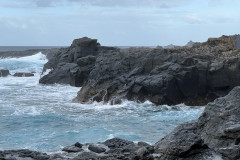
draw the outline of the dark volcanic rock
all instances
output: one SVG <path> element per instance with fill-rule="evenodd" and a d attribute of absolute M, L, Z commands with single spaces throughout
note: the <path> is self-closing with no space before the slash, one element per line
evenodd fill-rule
<path fill-rule="evenodd" d="M 63 84 L 70 84 L 71 80 L 70 74 L 71 76 L 71 71 L 77 68 L 78 67 L 77 64 L 71 63 L 61 63 L 59 64 L 58 65 L 55 70 L 50 71 L 48 75 L 42 77 L 39 81 L 40 83 L 47 84 L 52 84 L 56 83 Z"/>
<path fill-rule="evenodd" d="M 10 74 L 9 70 L 1 69 L 0 70 L 0 77 L 7 77 L 9 74 L 10 76 Z"/>
<path fill-rule="evenodd" d="M 50 153 L 46 154 L 46 153 L 39 152 L 27 150 L 18 150 L 0 151 L 0 159 L 13 160 L 23 159 L 30 160 L 34 159 L 35 160 L 64 160 L 68 159 L 79 160 L 120 160 L 124 159 L 129 160 L 135 159 L 138 160 L 153 160 L 153 151 L 154 150 L 150 149 L 154 147 L 142 142 L 141 145 L 136 144 L 132 142 L 124 140 L 118 138 L 114 138 L 106 141 L 102 143 L 90 144 L 83 144 L 83 145 L 77 142 L 77 143 L 71 146 L 66 147 L 62 150 L 65 152 Z M 111 149 L 109 148 L 108 148 L 105 144 L 115 147 Z"/>
<path fill-rule="evenodd" d="M 32 73 L 18 72 L 16 73 L 12 76 L 17 77 L 31 77 L 35 75 Z"/>
<path fill-rule="evenodd" d="M 26 159 L 43 160 L 49 160 L 50 158 L 50 156 L 45 153 L 38 152 L 34 151 L 26 150 L 11 150 L 7 151 L 0 151 L 0 159 L 7 160 L 11 160 Z"/>
<path fill-rule="evenodd" d="M 96 39 L 92 39 L 85 37 L 84 38 L 76 39 L 73 42 L 69 49 L 70 51 L 71 49 L 69 56 L 69 61 L 76 63 L 77 63 L 78 59 L 82 57 L 85 57 L 91 55 L 97 55 L 98 53 L 98 48 L 100 45 L 97 41 Z"/>
<path fill-rule="evenodd" d="M 108 140 L 104 142 L 105 145 L 112 149 L 119 148 L 132 144 L 133 144 L 133 142 L 125 140 L 118 138 L 114 138 L 109 140 Z"/>
<path fill-rule="evenodd" d="M 89 73 L 90 73 L 94 66 L 95 65 L 96 57 L 100 52 L 104 52 L 110 50 L 116 50 L 116 48 L 110 47 L 101 47 L 97 40 L 84 37 L 85 38 L 75 39 L 70 47 L 60 49 L 44 66 L 43 72 L 47 71 L 49 69 L 52 71 L 48 74 L 42 77 L 39 82 L 45 84 L 51 84 L 55 83 L 66 84 L 72 84 L 70 85 L 75 86 L 79 87 L 82 86 L 84 82 L 88 80 Z"/>
<path fill-rule="evenodd" d="M 82 147 L 83 145 L 78 142 L 74 144 L 75 145 L 65 147 L 61 150 L 63 151 L 68 152 L 79 152 L 83 151 Z"/>
<path fill-rule="evenodd" d="M 83 152 L 81 153 L 77 156 L 74 158 L 72 159 L 75 160 L 98 160 L 99 159 L 96 153 L 90 152 Z"/>
<path fill-rule="evenodd" d="M 95 144 L 90 144 L 88 148 L 90 150 L 93 152 L 97 153 L 101 153 L 106 151 L 106 149 L 102 147 Z"/>
<path fill-rule="evenodd" d="M 96 39 L 91 39 L 86 37 L 74 40 L 72 44 L 69 48 L 64 48 L 59 50 L 44 67 L 44 72 L 49 69 L 51 70 L 48 74 L 42 77 L 39 82 L 45 84 L 51 84 L 55 83 L 68 84 L 82 88 L 73 102 L 86 103 L 97 101 L 111 102 L 111 104 L 119 104 L 124 99 L 142 102 L 148 100 L 158 105 L 163 104 L 173 105 L 180 103 L 184 103 L 188 105 L 205 105 L 216 98 L 226 95 L 232 88 L 240 84 L 240 64 L 239 35 L 234 36 L 223 36 L 219 38 L 209 38 L 207 42 L 201 43 L 195 43 L 190 47 L 175 47 L 171 49 L 155 48 L 132 48 L 121 50 L 111 47 L 101 47 Z"/>
<path fill-rule="evenodd" d="M 69 152 L 80 152 L 84 150 L 80 148 L 75 146 L 66 146 L 68 147 L 64 147 L 62 150 L 62 151 Z"/>
<path fill-rule="evenodd" d="M 202 157 L 199 159 L 204 159 L 205 156 L 214 155 L 214 154 L 221 155 L 225 159 L 229 160 L 234 159 L 239 159 L 240 157 L 239 137 L 240 131 L 240 106 L 239 108 L 240 100 L 240 87 L 235 87 L 227 96 L 220 98 L 216 99 L 214 102 L 210 103 L 206 106 L 205 110 L 197 121 L 190 122 L 180 125 L 172 132 L 161 140 L 155 144 L 155 153 L 160 153 L 162 159 L 181 159 L 179 158 L 198 159 L 195 157 Z"/>
<path fill-rule="evenodd" d="M 240 85 L 240 75 L 238 74 L 240 70 L 240 50 L 235 49 L 239 36 L 225 36 L 218 38 L 210 38 L 207 42 L 194 44 L 193 47 L 176 47 L 172 49 L 166 49 L 158 48 L 154 49 L 148 48 L 132 48 L 123 51 L 113 50 L 99 54 L 86 82 L 74 100 L 75 102 L 86 103 L 93 101 L 102 101 L 114 103 L 119 103 L 121 99 L 126 99 L 141 102 L 148 100 L 156 104 L 167 104 L 171 105 L 181 103 L 185 103 L 189 105 L 204 105 L 218 97 L 226 95 L 234 86 Z M 81 75 L 75 82 L 81 81 Z M 80 61 L 83 64 L 89 64 L 84 62 Z"/>

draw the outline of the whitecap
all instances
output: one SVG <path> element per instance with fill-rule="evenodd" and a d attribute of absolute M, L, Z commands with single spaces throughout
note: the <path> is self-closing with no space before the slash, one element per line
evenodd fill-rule
<path fill-rule="evenodd" d="M 18 61 L 31 62 L 40 62 L 44 61 L 47 62 L 47 60 L 46 55 L 42 54 L 42 52 L 39 52 L 35 54 L 34 55 L 21 57 L 18 58 L 12 57 L 1 59 L 0 59 L 1 61 L 6 60 L 4 61 L 14 60 Z"/>

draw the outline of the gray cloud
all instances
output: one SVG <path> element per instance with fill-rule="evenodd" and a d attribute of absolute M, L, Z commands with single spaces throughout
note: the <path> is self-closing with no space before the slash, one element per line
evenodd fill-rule
<path fill-rule="evenodd" d="M 0 0 L 0 30 L 2 38 L 0 41 L 0 45 L 70 45 L 73 39 L 85 36 L 99 39 L 101 44 L 106 45 L 166 45 L 171 43 L 182 45 L 186 43 L 190 40 L 197 41 L 205 40 L 209 37 L 239 33 L 239 19 L 238 8 L 239 4 L 239 0 L 229 0 L 229 2 L 235 2 L 235 4 L 227 2 L 223 0 L 206 0 L 202 1 L 198 0 L 10 0 Z"/>
<path fill-rule="evenodd" d="M 182 1 L 176 0 L 23 0 L 21 1 L 15 0 L 11 1 L 6 4 L 2 5 L 3 6 L 11 8 L 22 8 L 41 7 L 54 7 L 62 5 L 70 5 L 75 4 L 83 6 L 87 6 L 92 7 L 90 6 L 107 7 L 148 7 L 167 8 L 176 7 L 181 6 L 190 1 L 191 0 L 180 0 Z"/>
<path fill-rule="evenodd" d="M 68 0 L 69 2 L 80 3 L 87 5 L 97 6 L 102 7 L 110 7 L 115 6 L 130 7 L 132 6 L 137 7 L 135 6 L 144 7 L 149 7 L 147 6 L 154 7 L 167 8 L 180 6 L 189 1 L 190 0 L 180 0 L 182 1 L 176 0 L 90 0 Z"/>
<path fill-rule="evenodd" d="M 59 1 L 55 0 L 35 0 L 31 2 L 36 4 L 36 6 L 41 7 L 52 7 Z"/>

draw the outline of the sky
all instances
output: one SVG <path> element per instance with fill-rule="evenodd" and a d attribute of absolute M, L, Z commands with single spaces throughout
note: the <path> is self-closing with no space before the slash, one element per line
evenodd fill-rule
<path fill-rule="evenodd" d="M 157 46 L 155 45 L 165 46 L 169 44 L 184 45 L 189 41 L 200 42 L 206 41 L 210 37 L 219 37 L 222 35 L 231 35 L 240 33 L 240 14 L 239 12 L 240 0 L 0 0 L 0 46 L 68 46 L 72 44 L 73 39 L 84 37 L 86 36 L 90 38 L 98 39 L 101 45 L 110 46 Z"/>

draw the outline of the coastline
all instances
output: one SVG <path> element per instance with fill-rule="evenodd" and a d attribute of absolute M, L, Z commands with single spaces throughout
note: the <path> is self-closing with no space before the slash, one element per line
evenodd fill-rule
<path fill-rule="evenodd" d="M 167 159 L 171 160 L 178 159 L 204 159 L 216 157 L 223 159 L 236 159 L 240 157 L 239 139 L 240 123 L 238 116 L 240 112 L 238 105 L 240 100 L 240 83 L 240 76 L 238 76 L 240 69 L 240 52 L 238 44 L 238 36 L 223 36 L 219 38 L 213 38 L 204 43 L 196 44 L 191 47 L 179 47 L 167 49 L 132 48 L 126 51 L 122 52 L 117 48 L 111 47 L 103 47 L 94 39 L 85 38 L 74 40 L 73 44 L 68 48 L 64 48 L 57 50 L 53 56 L 44 67 L 43 72 L 51 68 L 51 72 L 40 79 L 40 83 L 47 84 L 59 83 L 82 87 L 77 96 L 73 101 L 80 103 L 91 103 L 95 101 L 116 104 L 121 104 L 123 99 L 132 100 L 141 103 L 148 100 L 157 105 L 166 104 L 172 105 L 184 102 L 188 104 L 201 105 L 207 104 L 205 110 L 197 120 L 192 121 L 181 124 L 177 127 L 169 134 L 154 144 L 150 145 L 144 142 L 135 143 L 125 140 L 116 138 L 110 139 L 104 142 L 92 144 L 87 143 L 85 144 L 75 143 L 74 145 L 65 147 L 63 152 L 55 154 L 47 154 L 43 152 L 24 150 L 1 151 L 0 155 L 2 159 L 19 159 L 23 158 L 38 159 L 144 159 Z"/>

